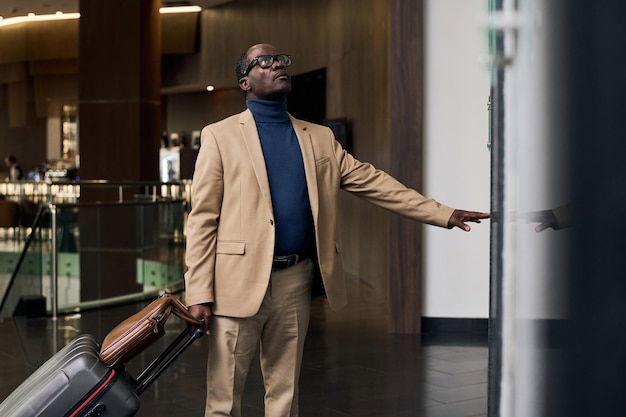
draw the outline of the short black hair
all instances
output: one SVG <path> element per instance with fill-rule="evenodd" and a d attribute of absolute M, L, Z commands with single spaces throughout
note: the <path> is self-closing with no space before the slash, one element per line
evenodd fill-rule
<path fill-rule="evenodd" d="M 245 73 L 248 65 L 248 61 L 247 52 L 243 52 L 240 56 L 237 62 L 235 67 L 235 71 L 238 83 L 246 74 Z"/>

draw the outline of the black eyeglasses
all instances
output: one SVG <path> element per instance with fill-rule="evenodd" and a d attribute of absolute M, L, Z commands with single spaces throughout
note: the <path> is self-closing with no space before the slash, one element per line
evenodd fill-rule
<path fill-rule="evenodd" d="M 281 64 L 286 67 L 291 66 L 291 56 L 286 54 L 279 54 L 277 55 L 261 55 L 254 58 L 252 60 L 247 67 L 245 73 L 244 71 L 244 76 L 247 76 L 253 67 L 258 64 L 262 68 L 268 68 L 272 66 L 275 61 L 279 62 Z"/>

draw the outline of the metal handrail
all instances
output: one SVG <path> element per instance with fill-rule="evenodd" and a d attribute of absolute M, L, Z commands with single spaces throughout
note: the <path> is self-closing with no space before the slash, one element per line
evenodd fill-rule
<path fill-rule="evenodd" d="M 78 305 L 65 307 L 62 311 L 57 312 L 58 315 L 64 315 L 73 314 L 80 312 L 125 304 L 129 304 L 154 299 L 165 290 L 171 294 L 180 294 L 184 289 L 184 282 L 182 276 L 180 281 L 167 287 L 145 292 L 128 294 L 109 298 L 82 302 Z"/>
<path fill-rule="evenodd" d="M 11 181 L 0 182 L 0 194 L 4 195 L 8 198 L 21 198 L 27 196 L 34 196 L 52 201 L 55 197 L 60 198 L 78 198 L 81 193 L 74 193 L 54 192 L 53 190 L 58 187 L 75 187 L 79 190 L 93 188 L 118 188 L 118 201 L 124 201 L 123 190 L 129 188 L 143 188 L 146 196 L 151 196 L 155 199 L 163 197 L 163 187 L 167 187 L 167 197 L 177 197 L 186 200 L 190 200 L 191 186 L 191 181 L 187 180 L 171 182 L 147 181 L 124 181 L 96 180 L 58 180 L 52 181 L 48 180 L 44 181 L 30 180 L 15 180 Z M 169 191 L 178 188 L 176 196 L 172 196 Z"/>
<path fill-rule="evenodd" d="M 103 207 L 136 206 L 140 206 L 162 202 L 183 204 L 185 200 L 178 198 L 168 198 L 158 200 L 140 201 L 96 202 L 54 203 L 40 204 L 38 211 L 19 257 L 13 270 L 0 304 L 0 312 L 2 312 L 17 278 L 22 264 L 37 230 L 46 211 L 50 213 L 51 237 L 51 311 L 52 319 L 56 320 L 59 314 L 68 314 L 87 309 L 100 308 L 135 301 L 142 301 L 154 296 L 151 292 L 159 293 L 162 289 L 152 291 L 124 295 L 104 300 L 95 300 L 79 303 L 79 305 L 67 307 L 60 313 L 58 306 L 58 243 L 57 218 L 58 208 Z M 175 282 L 170 285 L 169 292 L 175 293 L 184 290 L 181 277 L 180 283 Z"/>
<path fill-rule="evenodd" d="M 0 304 L 0 312 L 2 312 L 9 295 L 11 289 L 17 277 L 19 270 L 28 251 L 30 245 L 33 239 L 36 229 L 40 222 L 47 207 L 43 205 L 41 205 L 38 210 L 37 214 L 34 220 L 32 225 L 31 232 L 28 236 L 25 243 L 22 251 L 13 270 L 7 287 L 5 290 L 4 295 Z"/>
<path fill-rule="evenodd" d="M 57 206 L 68 207 L 105 207 L 122 206 L 143 205 L 147 202 L 127 201 L 122 201 L 118 202 L 96 202 L 76 203 L 48 204 L 51 217 L 51 244 L 52 248 L 51 275 L 51 291 L 52 313 L 52 319 L 56 320 L 59 314 L 58 305 L 58 270 L 57 265 L 58 247 L 57 224 L 56 211 Z M 117 297 L 112 297 L 109 301 L 105 302 L 98 300 L 80 303 L 81 307 L 72 307 L 64 309 L 68 312 L 76 312 L 82 309 L 88 309 L 102 307 L 106 305 L 116 305 L 121 302 L 140 301 L 144 300 L 143 296 L 139 294 L 128 294 L 128 295 Z M 167 202 L 180 202 L 182 205 L 183 199 L 172 199 Z M 157 295 L 161 290 L 156 291 Z"/>

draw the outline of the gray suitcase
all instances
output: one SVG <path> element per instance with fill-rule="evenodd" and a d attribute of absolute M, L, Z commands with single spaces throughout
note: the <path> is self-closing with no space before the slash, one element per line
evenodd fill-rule
<path fill-rule="evenodd" d="M 87 417 L 104 416 L 119 417 L 134 416 L 140 407 L 139 397 L 162 372 L 196 339 L 202 336 L 203 331 L 200 327 L 190 334 L 187 328 L 166 348 L 164 352 L 149 365 L 135 381 L 127 374 L 123 366 L 112 368 L 105 366 L 99 359 L 100 346 L 92 335 L 81 335 L 50 358 L 9 395 L 0 405 L 0 417 Z"/>

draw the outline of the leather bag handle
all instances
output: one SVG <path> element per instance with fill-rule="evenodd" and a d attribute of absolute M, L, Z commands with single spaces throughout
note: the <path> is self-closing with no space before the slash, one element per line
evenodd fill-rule
<path fill-rule="evenodd" d="M 172 308 L 171 312 L 178 317 L 183 320 L 191 324 L 198 326 L 203 326 L 203 321 L 197 319 L 190 314 L 187 308 L 178 297 L 175 296 L 166 292 L 161 295 L 166 296 L 170 298 L 171 302 Z"/>

